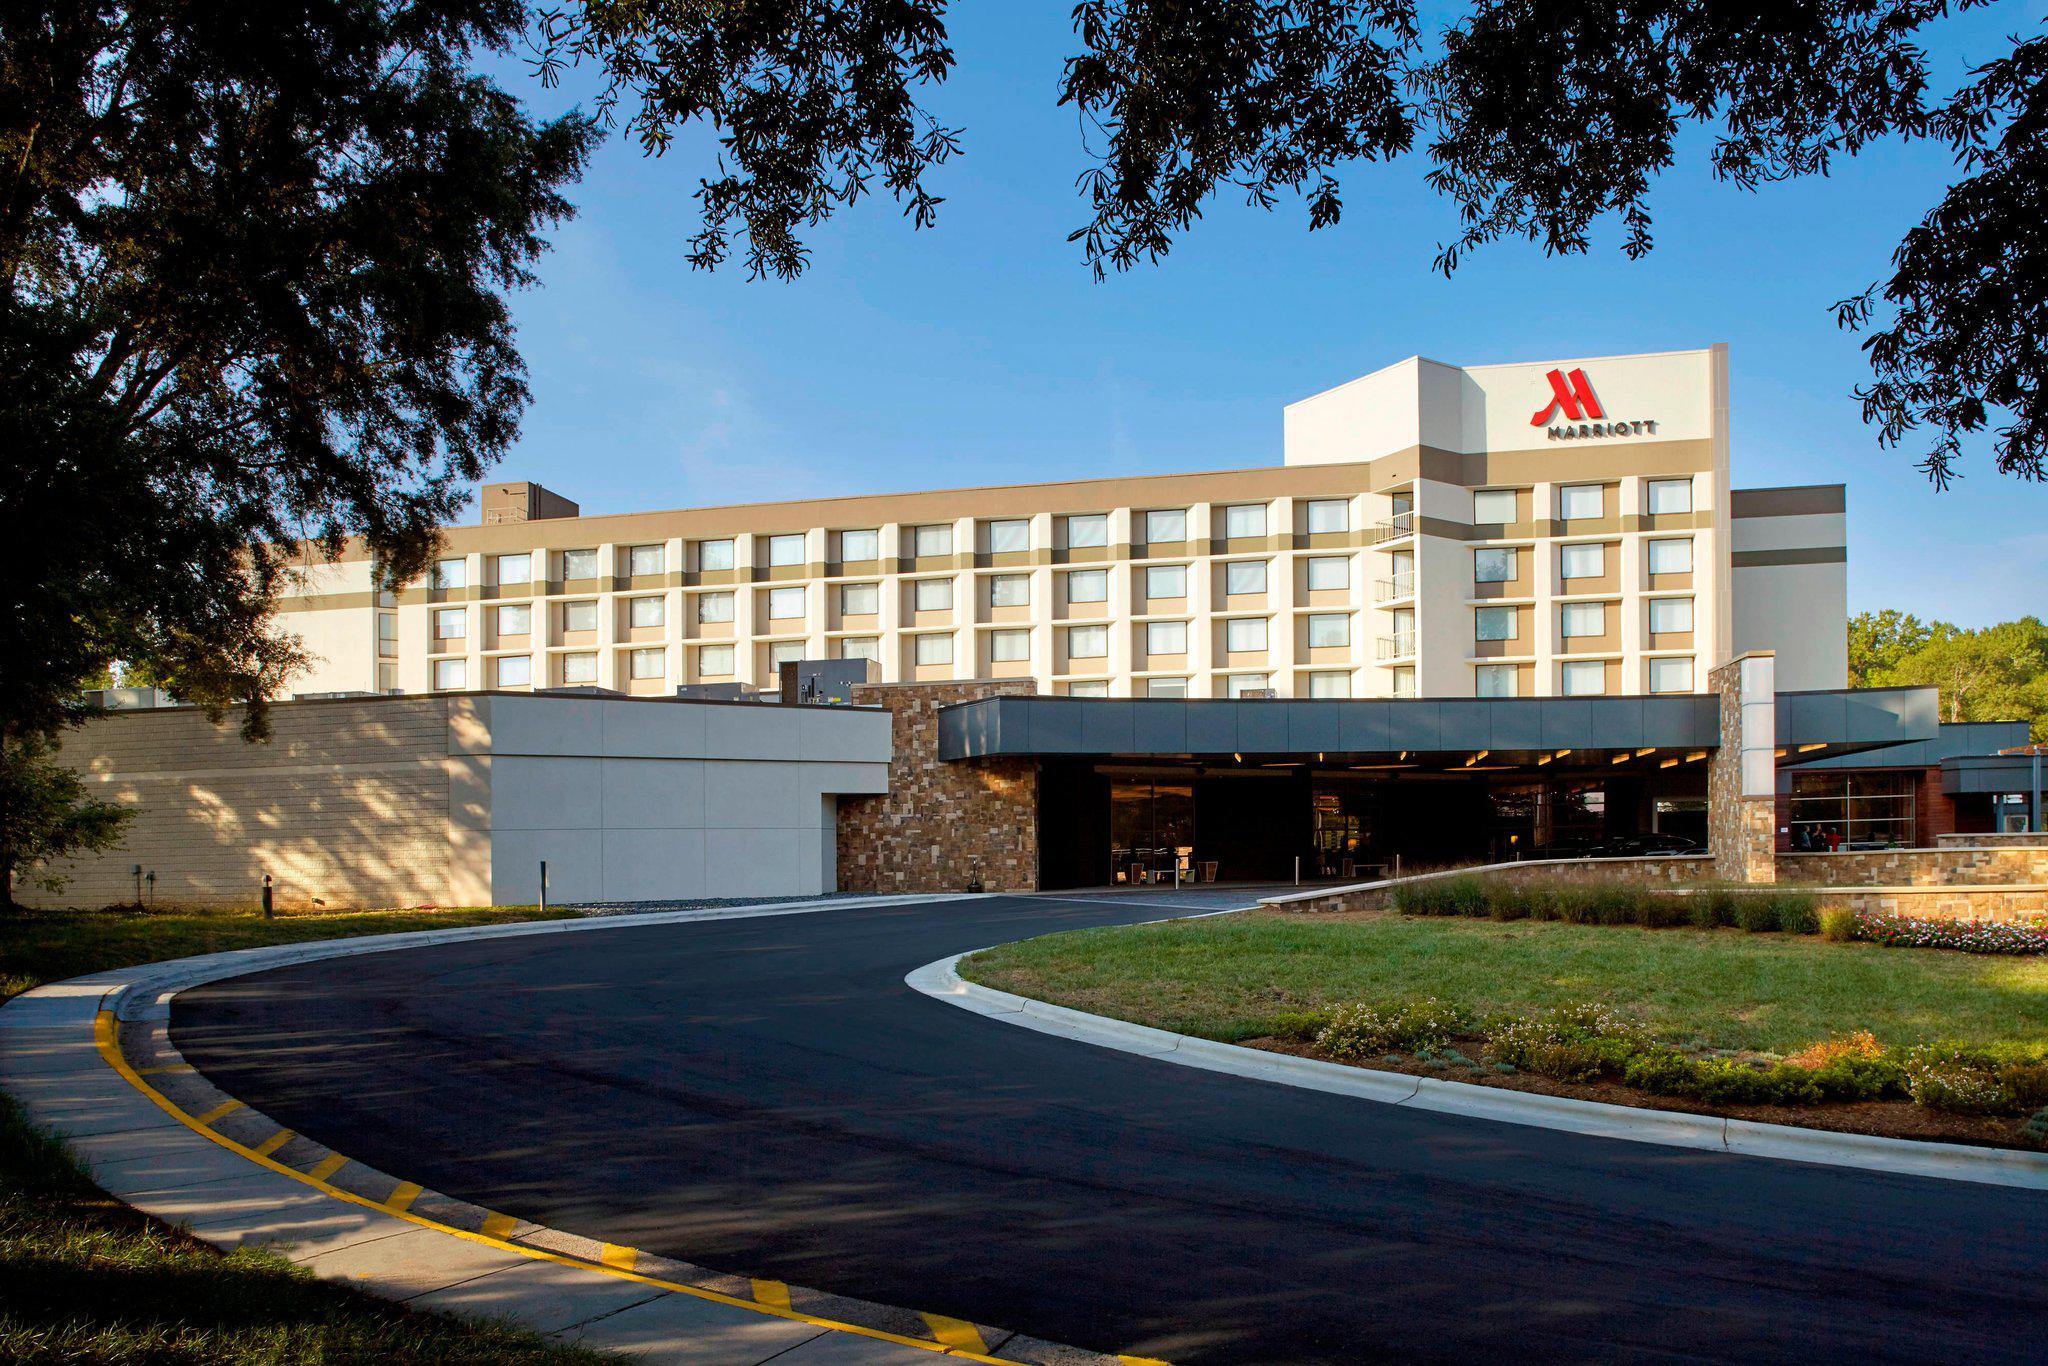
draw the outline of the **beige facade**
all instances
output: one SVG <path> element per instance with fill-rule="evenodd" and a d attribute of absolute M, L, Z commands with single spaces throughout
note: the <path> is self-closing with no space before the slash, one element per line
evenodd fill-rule
<path fill-rule="evenodd" d="M 1780 617 L 1768 591 L 1737 609 L 1725 350 L 1716 349 L 1464 369 L 1415 358 L 1288 407 L 1281 467 L 586 517 L 534 485 L 488 488 L 485 525 L 449 529 L 444 560 L 429 580 L 380 596 L 367 560 L 310 564 L 279 618 L 317 660 L 297 693 L 507 691 L 590 684 L 640 696 L 669 696 L 680 683 L 771 687 L 785 658 L 874 657 L 882 682 L 1028 679 L 1050 694 L 1213 697 L 1269 688 L 1283 697 L 1536 695 L 1704 691 L 1707 669 L 1739 649 L 1777 647 Z M 1785 687 L 1841 686 L 1840 651 L 1787 654 Z M 1834 611 L 1839 592 L 1802 582 L 1794 626 L 1807 638 L 1829 639 L 1809 618 Z M 1831 561 L 1798 544 L 1772 550 L 1838 584 L 1844 572 L 1837 539 Z M 1795 517 L 1777 530 L 1796 539 L 1830 531 Z"/>

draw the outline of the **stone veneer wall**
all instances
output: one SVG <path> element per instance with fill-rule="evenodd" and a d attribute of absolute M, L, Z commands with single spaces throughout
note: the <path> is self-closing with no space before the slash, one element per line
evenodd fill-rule
<path fill-rule="evenodd" d="M 1787 882 L 1824 886 L 1941 886 L 2032 885 L 2048 887 L 2048 848 L 1951 846 L 1934 849 L 1779 854 L 1778 863 L 1781 878 Z"/>
<path fill-rule="evenodd" d="M 889 792 L 878 796 L 847 796 L 839 799 L 837 846 L 840 891 L 877 893 L 962 891 L 978 879 L 987 890 L 1021 891 L 1038 889 L 1038 766 L 1031 758 L 945 762 L 938 757 L 938 710 L 991 695 L 1031 695 L 1037 688 L 1029 679 L 859 685 L 853 690 L 856 704 L 883 706 L 893 715 Z"/>
<path fill-rule="evenodd" d="M 1681 889 L 1712 877 L 1712 859 L 1708 856 L 1656 856 L 1627 858 L 1542 860 L 1447 870 L 1341 889 L 1297 899 L 1287 898 L 1272 909 L 1309 912 L 1360 911 L 1388 909 L 1395 885 L 1476 875 L 1504 883 L 1548 883 L 1578 885 L 1662 885 Z"/>
<path fill-rule="evenodd" d="M 1710 671 L 1708 678 L 1719 699 L 1719 743 L 1709 763 L 1708 847 L 1714 859 L 1714 877 L 1727 882 L 1768 883 L 1776 880 L 1776 843 L 1775 718 L 1774 657 L 1768 652 L 1752 652 Z"/>
<path fill-rule="evenodd" d="M 1845 905 L 1858 912 L 1879 912 L 1932 920 L 1976 920 L 2035 923 L 2048 922 L 2048 887 L 2036 886 L 1821 887 L 1813 892 L 1823 906 Z"/>

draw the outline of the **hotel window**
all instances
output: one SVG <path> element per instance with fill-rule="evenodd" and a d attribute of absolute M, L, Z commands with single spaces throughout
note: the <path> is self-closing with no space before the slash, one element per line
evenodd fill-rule
<path fill-rule="evenodd" d="M 1311 648 L 1347 648 L 1350 643 L 1350 618 L 1348 614 L 1311 614 L 1307 619 L 1308 643 Z"/>
<path fill-rule="evenodd" d="M 1482 490 L 1474 493 L 1473 523 L 1483 525 L 1505 525 L 1519 521 L 1519 510 L 1516 490 Z"/>
<path fill-rule="evenodd" d="M 1262 692 L 1269 687 L 1268 675 L 1261 673 L 1227 675 L 1225 684 L 1226 696 L 1234 698 L 1242 697 L 1249 693 Z"/>
<path fill-rule="evenodd" d="M 839 643 L 839 657 L 843 659 L 853 659 L 878 660 L 880 656 L 880 641 L 878 637 L 844 637 Z"/>
<path fill-rule="evenodd" d="M 1067 600 L 1071 603 L 1093 603 L 1107 601 L 1107 573 L 1102 569 L 1070 572 L 1066 576 Z"/>
<path fill-rule="evenodd" d="M 992 607 L 1019 607 L 1028 606 L 1030 601 L 1030 577 L 1022 574 L 1003 574 L 991 576 L 989 580 L 990 603 Z"/>
<path fill-rule="evenodd" d="M 921 558 L 947 556 L 953 554 L 953 528 L 951 524 L 934 524 L 916 527 L 913 538 L 915 556 Z"/>
<path fill-rule="evenodd" d="M 863 616 L 876 614 L 879 609 L 879 585 L 875 583 L 844 584 L 840 588 L 840 608 L 842 615 Z"/>
<path fill-rule="evenodd" d="M 1066 545 L 1070 548 L 1100 547 L 1107 545 L 1107 516 L 1103 514 L 1087 514 L 1083 515 L 1070 515 L 1065 519 Z"/>
<path fill-rule="evenodd" d="M 805 642 L 799 641 L 772 642 L 768 649 L 768 662 L 770 669 L 778 673 L 783 664 L 800 662 L 805 656 Z"/>
<path fill-rule="evenodd" d="M 1574 661 L 1563 663 L 1560 672 L 1561 691 L 1564 696 L 1595 696 L 1604 694 L 1606 690 L 1606 665 L 1599 661 Z"/>
<path fill-rule="evenodd" d="M 1146 651 L 1148 655 L 1184 655 L 1187 651 L 1187 623 L 1182 621 L 1147 623 L 1145 630 Z"/>
<path fill-rule="evenodd" d="M 1562 606 L 1560 614 L 1562 636 L 1567 639 L 1600 637 L 1606 634 L 1605 603 L 1569 603 Z"/>
<path fill-rule="evenodd" d="M 706 572 L 729 571 L 735 567 L 735 543 L 732 539 L 701 540 L 697 546 L 699 570 Z"/>
<path fill-rule="evenodd" d="M 433 614 L 433 631 L 436 638 L 446 640 L 460 639 L 466 637 L 466 610 L 462 608 L 444 608 L 436 610 Z"/>
<path fill-rule="evenodd" d="M 562 680 L 565 685 L 584 684 L 594 684 L 597 680 L 597 657 L 595 653 L 579 652 L 562 655 Z"/>
<path fill-rule="evenodd" d="M 466 586 L 466 561 L 461 558 L 441 559 L 435 563 L 432 573 L 432 588 L 439 590 L 461 589 Z"/>
<path fill-rule="evenodd" d="M 397 654 L 397 617 L 395 613 L 383 612 L 377 616 L 378 644 L 378 655 L 383 656 L 393 656 Z"/>
<path fill-rule="evenodd" d="M 563 631 L 568 632 L 595 632 L 598 625 L 598 604 L 593 600 L 567 602 L 563 606 Z"/>
<path fill-rule="evenodd" d="M 1225 567 L 1225 591 L 1228 596 L 1249 595 L 1262 595 L 1267 591 L 1268 573 L 1268 562 L 1261 560 L 1228 562 Z"/>
<path fill-rule="evenodd" d="M 1149 566 L 1145 572 L 1145 594 L 1147 599 L 1181 599 L 1186 597 L 1187 570 L 1185 565 Z"/>
<path fill-rule="evenodd" d="M 1395 667 L 1392 671 L 1392 695 L 1397 698 L 1413 698 L 1417 696 L 1417 687 L 1416 670 L 1412 665 Z"/>
<path fill-rule="evenodd" d="M 527 687 L 531 682 L 531 656 L 526 655 L 501 656 L 496 662 L 497 687 Z"/>
<path fill-rule="evenodd" d="M 1600 519 L 1605 514 L 1604 485 L 1570 485 L 1559 490 L 1560 516 L 1567 521 Z"/>
<path fill-rule="evenodd" d="M 786 567 L 799 566 L 805 563 L 805 537 L 801 534 L 779 534 L 767 538 L 767 562 L 770 567 Z"/>
<path fill-rule="evenodd" d="M 805 611 L 805 590 L 800 585 L 772 588 L 768 594 L 768 618 L 772 620 L 786 620 L 803 618 Z"/>
<path fill-rule="evenodd" d="M 993 662 L 1024 662 L 1030 659 L 1030 636 L 1027 630 L 1001 630 L 990 633 L 990 657 Z"/>
<path fill-rule="evenodd" d="M 1160 699 L 1183 699 L 1188 696 L 1189 680 L 1185 677 L 1164 677 L 1149 679 L 1146 684 L 1146 694 L 1149 698 Z"/>
<path fill-rule="evenodd" d="M 1499 698 L 1517 696 L 1519 671 L 1516 665 L 1481 665 L 1476 668 L 1475 695 L 1482 698 Z"/>
<path fill-rule="evenodd" d="M 1648 488 L 1649 512 L 1653 515 L 1690 513 L 1693 509 L 1693 492 L 1691 479 L 1659 479 L 1649 481 Z"/>
<path fill-rule="evenodd" d="M 1262 538 L 1267 534 L 1267 505 L 1262 504 L 1231 505 L 1225 509 L 1224 522 L 1226 539 Z"/>
<path fill-rule="evenodd" d="M 665 573 L 665 546 L 657 544 L 630 547 L 628 556 L 629 574 L 634 577 L 657 576 Z"/>
<path fill-rule="evenodd" d="M 947 611 L 953 607 L 953 581 L 947 578 L 913 580 L 913 603 L 915 611 Z"/>
<path fill-rule="evenodd" d="M 879 536 L 875 529 L 843 531 L 839 533 L 840 557 L 841 562 L 857 562 L 872 561 L 879 558 Z"/>
<path fill-rule="evenodd" d="M 696 603 L 697 609 L 697 619 L 699 623 L 726 623 L 735 620 L 735 595 L 731 592 L 715 592 L 698 595 Z"/>
<path fill-rule="evenodd" d="M 1187 534 L 1187 516 L 1184 510 L 1172 509 L 1148 511 L 1145 515 L 1146 543 L 1151 544 L 1185 542 Z"/>
<path fill-rule="evenodd" d="M 1076 698 L 1106 698 L 1109 694 L 1107 681 L 1077 681 L 1067 685 L 1067 695 Z"/>
<path fill-rule="evenodd" d="M 1349 557 L 1339 556 L 1319 556 L 1306 559 L 1306 581 L 1309 591 L 1344 591 L 1349 589 Z"/>
<path fill-rule="evenodd" d="M 1108 633 L 1106 626 L 1096 625 L 1068 627 L 1068 656 L 1072 659 L 1094 659 L 1107 657 Z"/>
<path fill-rule="evenodd" d="M 1310 698 L 1333 699 L 1347 698 L 1350 694 L 1350 673 L 1343 671 L 1320 671 L 1307 674 L 1307 694 Z"/>
<path fill-rule="evenodd" d="M 1690 538 L 1654 539 L 1648 542 L 1648 570 L 1654 575 L 1691 573 L 1693 568 L 1693 547 Z"/>
<path fill-rule="evenodd" d="M 665 606 L 663 598 L 651 596 L 629 599 L 629 626 L 636 628 L 657 628 L 665 625 Z"/>
<path fill-rule="evenodd" d="M 914 636 L 914 658 L 917 665 L 946 665 L 953 661 L 953 640 L 950 633 L 933 633 Z"/>
<path fill-rule="evenodd" d="M 1568 580 L 1601 578 L 1605 572 L 1603 543 L 1573 543 L 1560 546 L 1560 573 L 1562 579 Z"/>
<path fill-rule="evenodd" d="M 531 555 L 527 553 L 498 555 L 495 559 L 496 582 L 501 585 L 515 585 L 531 583 Z"/>
<path fill-rule="evenodd" d="M 1474 550 L 1474 580 L 1479 583 L 1503 583 L 1512 581 L 1516 575 L 1516 551 L 1510 547 Z"/>
<path fill-rule="evenodd" d="M 1689 598 L 1656 598 L 1649 601 L 1649 628 L 1652 634 L 1686 633 L 1693 630 L 1693 600 Z"/>
<path fill-rule="evenodd" d="M 665 677 L 665 650 L 658 648 L 645 648 L 629 651 L 629 677 L 636 680 L 659 679 Z"/>
<path fill-rule="evenodd" d="M 1267 619 L 1260 617 L 1248 618 L 1234 618 L 1227 621 L 1225 628 L 1225 648 L 1228 653 L 1263 652 L 1267 647 Z"/>
<path fill-rule="evenodd" d="M 1475 637 L 1477 641 L 1490 642 L 1512 641 L 1518 638 L 1518 610 L 1512 607 L 1483 607 L 1476 610 L 1475 621 Z"/>
<path fill-rule="evenodd" d="M 1025 519 L 1007 519 L 988 522 L 989 554 L 1021 553 L 1029 550 L 1029 522 Z"/>
<path fill-rule="evenodd" d="M 597 577 L 598 554 L 594 548 L 562 551 L 561 565 L 562 579 L 568 580 L 591 579 Z"/>
<path fill-rule="evenodd" d="M 1309 534 L 1341 533 L 1349 530 L 1348 501 L 1341 499 L 1309 500 L 1306 505 L 1306 529 Z"/>
<path fill-rule="evenodd" d="M 1691 692 L 1693 688 L 1693 660 L 1688 657 L 1670 657 L 1666 658 L 1654 658 L 1649 661 L 1649 685 L 1651 693 L 1682 693 Z"/>
<path fill-rule="evenodd" d="M 532 607 L 527 604 L 508 604 L 497 607 L 497 631 L 500 636 L 522 636 L 531 634 L 532 624 Z"/>
<path fill-rule="evenodd" d="M 466 685 L 466 661 L 458 659 L 444 659 L 433 662 L 432 679 L 433 687 L 438 690 L 463 689 Z"/>
<path fill-rule="evenodd" d="M 721 677 L 735 674 L 736 648 L 729 644 L 701 646 L 697 653 L 699 677 Z"/>

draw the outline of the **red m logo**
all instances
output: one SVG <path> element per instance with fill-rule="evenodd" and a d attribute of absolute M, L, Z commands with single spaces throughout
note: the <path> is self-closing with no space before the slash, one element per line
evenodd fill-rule
<path fill-rule="evenodd" d="M 1541 427 L 1561 409 L 1565 418 L 1572 420 L 1603 419 L 1604 413 L 1583 370 L 1575 369 L 1570 372 L 1568 385 L 1566 375 L 1555 368 L 1546 374 L 1552 393 L 1551 402 L 1532 416 L 1531 425 Z"/>

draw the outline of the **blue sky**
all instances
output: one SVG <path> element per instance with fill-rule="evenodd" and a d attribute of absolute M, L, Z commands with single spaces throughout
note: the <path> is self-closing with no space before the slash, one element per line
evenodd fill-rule
<path fill-rule="evenodd" d="M 1282 405 L 1412 354 L 1467 364 L 1730 344 L 1737 486 L 1843 481 L 1849 486 L 1851 610 L 1891 606 L 1972 625 L 2048 608 L 2048 487 L 1998 476 L 1980 459 L 1948 493 L 1935 494 L 1907 451 L 1879 449 L 1851 394 L 1866 374 L 1856 338 L 1836 330 L 1828 305 L 1881 277 L 1896 241 L 1933 203 L 1952 172 L 1940 149 L 1887 144 L 1839 166 L 1833 177 L 1742 193 L 1705 175 L 1702 140 L 1655 192 L 1657 250 L 1640 262 L 1621 256 L 1611 230 L 1590 256 L 1558 260 L 1516 243 L 1480 251 L 1448 282 L 1430 268 L 1436 245 L 1455 230 L 1454 210 L 1422 184 L 1423 158 L 1349 170 L 1343 223 L 1310 235 L 1296 201 L 1267 214 L 1221 200 L 1162 264 L 1095 284 L 1065 235 L 1085 219 L 1073 179 L 1084 164 L 1074 117 L 1053 104 L 1062 61 L 1072 47 L 1067 3 L 962 4 L 950 21 L 959 69 L 926 103 L 964 133 L 965 154 L 928 181 L 946 199 L 936 229 L 914 232 L 888 199 L 868 200 L 812 234 L 813 267 L 795 283 L 747 282 L 741 269 L 693 273 L 684 258 L 693 224 L 691 193 L 709 158 L 701 133 L 656 161 L 614 138 L 572 195 L 581 209 L 515 308 L 534 393 L 521 441 L 497 477 L 537 479 L 598 513 L 766 499 L 1278 464 Z M 2002 36 L 2041 22 L 2038 0 L 1947 22 L 1932 45 L 1951 74 L 1996 52 Z M 550 92 L 509 66 L 503 78 L 544 110 L 588 92 Z"/>

